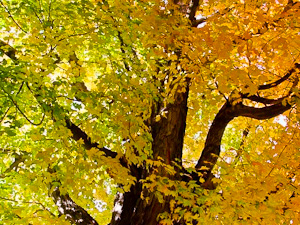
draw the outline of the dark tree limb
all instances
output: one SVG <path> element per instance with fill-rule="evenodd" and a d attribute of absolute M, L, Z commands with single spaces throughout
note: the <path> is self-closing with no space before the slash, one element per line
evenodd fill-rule
<path fill-rule="evenodd" d="M 198 27 L 198 25 L 199 25 L 206 22 L 207 18 L 205 16 L 204 18 L 198 19 L 193 21 L 192 26 L 193 27 Z"/>
<path fill-rule="evenodd" d="M 292 104 L 287 101 L 288 98 L 295 98 L 296 96 L 292 94 L 292 88 L 296 86 L 299 80 L 296 78 L 291 89 L 287 95 L 283 97 L 276 99 L 269 99 L 261 97 L 257 95 L 241 94 L 241 100 L 246 99 L 265 104 L 271 104 L 261 108 L 244 105 L 242 100 L 238 104 L 233 104 L 233 102 L 227 101 L 219 111 L 216 116 L 209 130 L 206 140 L 204 148 L 200 157 L 195 167 L 197 171 L 201 172 L 204 179 L 207 182 L 213 178 L 211 172 L 220 154 L 220 147 L 223 134 L 228 123 L 236 117 L 242 116 L 260 120 L 270 119 L 283 113 L 291 108 Z M 296 71 L 296 69 L 300 69 L 300 64 L 296 63 L 294 67 L 287 72 L 283 77 L 276 81 L 269 84 L 259 86 L 259 90 L 265 90 L 277 86 L 292 76 Z"/>
<path fill-rule="evenodd" d="M 210 128 L 206 139 L 205 146 L 202 152 L 201 156 L 198 161 L 195 168 L 199 171 L 203 173 L 204 178 L 207 179 L 209 176 L 213 168 L 217 161 L 218 157 L 220 153 L 220 147 L 223 134 L 228 123 L 235 117 L 232 106 L 230 103 L 226 102 L 217 114 Z"/>
<path fill-rule="evenodd" d="M 81 139 L 83 140 L 85 149 L 89 150 L 92 148 L 96 148 L 100 151 L 104 153 L 106 157 L 110 157 L 115 158 L 117 155 L 117 153 L 110 150 L 104 147 L 98 147 L 100 146 L 96 143 L 91 141 L 91 138 L 81 129 L 73 123 L 68 119 L 66 119 L 66 127 L 71 131 L 73 135 L 72 138 L 76 141 L 80 140 Z"/>
<path fill-rule="evenodd" d="M 55 187 L 53 193 L 52 191 L 51 195 L 54 200 L 54 201 L 58 207 L 58 210 L 61 216 L 65 215 L 67 220 L 69 220 L 72 224 L 81 225 L 98 225 L 97 221 L 89 215 L 89 213 L 84 209 L 80 206 L 75 203 L 68 194 L 61 194 L 59 187 Z"/>
<path fill-rule="evenodd" d="M 81 225 L 98 225 L 98 223 L 89 215 L 87 211 L 73 201 L 69 195 L 70 194 L 62 194 L 59 189 L 59 187 L 55 187 L 53 192 L 50 194 L 53 199 L 54 203 L 58 206 L 58 210 L 61 216 L 64 215 L 72 224 Z M 114 158 L 117 156 L 117 153 L 110 150 L 104 147 L 99 147 L 97 143 L 91 141 L 91 138 L 81 129 L 73 123 L 71 121 L 68 117 L 65 120 L 66 126 L 72 133 L 72 138 L 76 141 L 83 140 L 83 144 L 85 149 L 89 150 L 92 148 L 96 148 L 100 151 L 104 153 L 104 156 Z M 12 47 L 6 43 L 0 40 L 0 51 L 4 51 L 2 52 L 13 60 L 13 61 L 18 62 L 16 55 L 16 50 Z M 25 160 L 23 158 L 16 158 L 15 162 L 7 169 L 6 173 L 12 170 L 18 166 L 18 164 Z M 119 162 L 123 165 L 127 165 L 123 161 L 122 157 Z M 69 60 L 76 60 L 76 56 L 74 52 L 74 56 Z M 49 104 L 50 110 L 53 107 Z M 36 97 L 38 94 L 33 93 Z M 0 176 L 5 176 L 2 173 Z M 29 90 L 32 91 L 28 85 Z M 54 172 L 49 169 L 50 172 Z"/>
<path fill-rule="evenodd" d="M 11 172 L 13 170 L 17 170 L 17 169 L 19 166 L 19 164 L 24 162 L 25 160 L 26 159 L 22 156 L 24 155 L 20 155 L 16 153 L 14 153 L 15 157 L 14 161 L 1 175 L 0 173 L 0 178 L 5 178 L 7 173 Z"/>
<path fill-rule="evenodd" d="M 104 147 L 100 148 L 97 143 L 92 143 L 90 137 L 82 130 L 68 119 L 65 120 L 66 124 L 66 127 L 71 131 L 73 135 L 72 138 L 76 141 L 80 140 L 81 138 L 84 142 L 84 147 L 88 150 L 94 147 L 95 148 L 99 149 L 101 151 L 107 156 L 114 158 L 117 156 L 117 153 L 110 150 Z M 17 60 L 16 55 L 16 49 L 4 42 L 5 41 L 0 40 L 0 52 L 1 50 L 5 53 L 4 54 L 11 58 L 13 60 Z M 71 57 L 70 55 L 70 60 L 78 60 L 75 54 L 75 52 Z"/>
<path fill-rule="evenodd" d="M 9 14 L 8 18 L 11 18 L 13 22 L 17 25 L 17 27 L 25 33 L 27 34 L 27 33 L 20 25 L 14 18 L 11 13 L 7 6 L 5 6 L 3 2 L 0 0 L 0 5 L 1 3 L 2 9 L 3 7 L 8 14 Z"/>
<path fill-rule="evenodd" d="M 53 199 L 54 203 L 57 205 L 60 216 L 64 215 L 72 224 L 81 225 L 98 225 L 97 221 L 89 215 L 87 211 L 75 202 L 73 200 L 68 193 L 64 194 L 60 192 L 59 186 L 56 186 L 50 194 Z M 91 141 L 91 138 L 81 129 L 73 123 L 68 119 L 65 119 L 66 126 L 73 134 L 72 138 L 76 141 L 83 140 L 83 144 L 85 149 L 89 150 L 92 148 L 96 148 L 100 151 L 104 153 L 104 156 L 114 158 L 117 156 L 117 153 L 110 150 L 104 147 L 98 147 L 97 143 Z M 121 165 L 126 165 L 123 158 L 120 158 Z M 54 169 L 48 168 L 49 173 L 55 173 Z M 60 183 L 59 179 L 56 183 Z M 52 189 L 50 185 L 50 190 Z"/>
<path fill-rule="evenodd" d="M 279 115 L 291 108 L 291 104 L 287 103 L 283 106 L 282 102 L 269 106 L 261 108 L 257 108 L 244 105 L 241 103 L 232 106 L 229 102 L 226 102 L 217 114 L 210 128 L 206 139 L 205 146 L 199 159 L 195 167 L 197 171 L 201 172 L 203 177 L 207 184 L 213 177 L 211 172 L 217 161 L 220 154 L 220 150 L 221 142 L 225 129 L 229 122 L 236 117 L 242 116 L 256 119 L 260 120 L 269 119 Z"/>
<path fill-rule="evenodd" d="M 129 72 L 131 70 L 130 67 L 126 61 L 124 57 L 126 56 L 125 45 L 124 41 L 121 35 L 121 33 L 118 29 L 117 31 L 118 35 L 117 36 L 120 42 L 120 48 L 123 55 L 123 57 L 124 61 L 123 61 L 125 69 Z"/>
<path fill-rule="evenodd" d="M 0 41 L 0 53 L 2 50 L 2 52 L 14 61 L 16 61 L 17 60 L 16 55 L 16 51 L 13 47 L 1 40 Z"/>
<path fill-rule="evenodd" d="M 257 95 L 252 95 L 250 96 L 246 95 L 242 95 L 243 100 L 244 99 L 248 99 L 255 102 L 260 103 L 267 105 L 272 104 L 276 104 L 282 102 L 283 100 L 284 99 L 290 96 L 290 94 L 289 94 L 285 96 L 277 99 L 272 99 L 261 97 Z"/>
<path fill-rule="evenodd" d="M 196 12 L 198 8 L 199 4 L 199 0 L 192 0 L 192 1 L 189 14 L 189 19 L 193 25 L 194 23 L 195 20 L 196 22 L 195 14 L 196 16 Z"/>
<path fill-rule="evenodd" d="M 287 101 L 285 105 L 281 102 L 270 106 L 268 106 L 261 108 L 252 107 L 241 104 L 241 103 L 236 105 L 234 110 L 236 114 L 236 116 L 234 117 L 240 116 L 252 118 L 259 120 L 269 119 L 279 115 L 291 108 L 291 106 Z"/>
<path fill-rule="evenodd" d="M 271 99 L 262 97 L 260 97 L 258 93 L 255 95 L 244 94 L 240 93 L 241 98 L 244 99 L 248 99 L 255 102 L 260 103 L 262 103 L 266 105 L 270 104 L 274 105 L 275 104 L 281 103 L 283 100 L 288 98 L 293 93 L 293 89 L 295 88 L 299 81 L 299 77 L 295 77 L 293 83 L 293 84 L 288 93 L 284 96 L 280 98 L 275 99 Z M 272 84 L 276 84 L 275 83 L 280 81 L 280 83 L 285 81 L 286 80 L 295 72 L 294 68 L 290 70 L 283 78 L 285 78 L 284 80 L 280 79 L 268 85 L 272 86 Z M 300 64 L 295 64 L 295 68 L 297 68 Z M 274 87 L 278 85 L 273 86 Z M 290 76 L 287 76 L 288 75 Z"/>
<path fill-rule="evenodd" d="M 287 75 L 285 75 L 279 79 L 271 83 L 263 85 L 259 85 L 258 88 L 258 90 L 264 90 L 269 89 L 275 87 L 279 85 L 283 82 L 287 80 L 295 71 L 296 73 L 296 69 L 300 69 L 300 65 L 299 63 L 295 63 L 295 67 L 289 70 L 286 74 Z"/>

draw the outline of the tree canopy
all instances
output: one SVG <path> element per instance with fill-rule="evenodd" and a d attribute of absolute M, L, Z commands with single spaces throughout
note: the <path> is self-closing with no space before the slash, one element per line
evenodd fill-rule
<path fill-rule="evenodd" d="M 109 224 L 113 225 L 196 224 L 300 224 L 300 127 L 299 123 L 300 89 L 299 77 L 300 63 L 300 3 L 295 0 L 202 0 L 10 0 L 0 0 L 0 172 L 0 224 Z"/>

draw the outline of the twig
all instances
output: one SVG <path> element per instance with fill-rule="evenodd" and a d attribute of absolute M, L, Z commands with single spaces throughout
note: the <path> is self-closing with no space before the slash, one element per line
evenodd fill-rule
<path fill-rule="evenodd" d="M 11 96 L 4 88 L 2 85 L 0 85 L 2 90 L 7 94 L 7 96 L 15 106 L 25 119 L 31 124 L 37 126 L 41 125 L 44 120 L 45 116 L 45 114 L 44 112 L 41 120 L 39 123 L 36 123 L 32 122 L 20 108 L 18 105 Z"/>
<path fill-rule="evenodd" d="M 48 19 L 46 20 L 50 21 L 51 15 L 51 8 L 52 0 L 50 0 L 49 5 L 48 15 Z"/>
<path fill-rule="evenodd" d="M 9 15 L 9 16 L 18 27 L 19 29 L 23 31 L 23 32 L 27 34 L 27 33 L 16 21 L 13 17 L 11 13 L 7 7 L 6 7 L 2 1 L 3 0 L 0 0 L 0 3 L 5 10 Z"/>
<path fill-rule="evenodd" d="M 273 166 L 269 172 L 266 176 L 265 179 L 270 176 L 273 171 L 275 168 L 275 167 L 279 160 L 281 156 L 287 147 L 291 142 L 295 134 L 295 132 L 292 137 L 292 139 L 291 137 L 288 143 L 287 143 L 279 154 L 277 159 Z"/>

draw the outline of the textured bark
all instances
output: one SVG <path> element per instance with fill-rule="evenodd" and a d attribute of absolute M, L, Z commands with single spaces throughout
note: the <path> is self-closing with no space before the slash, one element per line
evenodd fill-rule
<path fill-rule="evenodd" d="M 235 118 L 240 116 L 252 118 L 260 120 L 269 119 L 279 115 L 291 108 L 291 106 L 289 103 L 283 104 L 284 98 L 280 98 L 280 100 L 273 100 L 276 104 L 260 108 L 252 107 L 244 105 L 242 102 L 236 104 L 232 104 L 228 101 L 226 102 L 217 114 L 210 128 L 206 139 L 205 146 L 195 168 L 202 173 L 205 180 L 207 181 L 213 178 L 211 172 L 216 163 L 220 153 L 220 149 L 222 137 L 224 133 L 225 129 L 229 122 Z"/>
<path fill-rule="evenodd" d="M 182 160 L 182 150 L 185 131 L 186 124 L 187 108 L 188 90 L 188 86 L 186 92 L 176 94 L 175 97 L 174 103 L 168 104 L 166 108 L 162 109 L 158 109 L 162 114 L 164 110 L 166 116 L 161 116 L 161 120 L 153 123 L 152 128 L 152 134 L 153 142 L 152 147 L 154 158 L 160 157 L 164 159 L 166 164 L 171 164 L 171 162 L 177 159 Z"/>
<path fill-rule="evenodd" d="M 93 143 L 88 135 L 82 130 L 68 119 L 65 120 L 66 124 L 66 127 L 71 131 L 73 135 L 72 138 L 76 141 L 82 139 L 84 144 L 85 149 L 89 150 L 92 148 L 96 148 L 100 151 L 104 153 L 104 155 L 110 157 L 115 158 L 117 155 L 117 153 L 110 150 L 104 147 L 100 147 L 99 148 L 98 143 Z"/>
<path fill-rule="evenodd" d="M 217 114 L 210 128 L 206 139 L 205 146 L 202 152 L 202 154 L 195 168 L 202 172 L 205 179 L 209 177 L 210 173 L 217 161 L 218 157 L 220 153 L 220 147 L 223 134 L 227 125 L 235 116 L 232 109 L 230 104 L 226 102 Z"/>
<path fill-rule="evenodd" d="M 58 187 L 56 187 L 54 191 L 51 194 L 58 207 L 58 210 L 61 216 L 64 215 L 68 221 L 69 220 L 72 224 L 81 225 L 98 225 L 98 224 L 88 213 L 88 212 L 78 205 L 72 200 L 68 194 L 66 194 L 62 195 Z"/>
<path fill-rule="evenodd" d="M 157 218 L 159 214 L 165 211 L 169 211 L 169 204 L 168 200 L 163 203 L 159 203 L 154 193 L 148 193 L 150 194 L 146 197 L 150 197 L 148 202 L 141 198 L 140 194 L 142 189 L 141 184 L 137 184 L 132 186 L 129 192 L 122 194 L 119 193 L 115 202 L 115 207 L 110 225 L 148 225 L 157 224 Z M 116 210 L 116 206 L 120 207 L 120 210 Z"/>
<path fill-rule="evenodd" d="M 169 104 L 162 110 L 160 106 L 154 111 L 152 125 L 151 127 L 152 131 L 153 145 L 152 143 L 153 156 L 156 160 L 159 156 L 163 159 L 165 164 L 170 164 L 177 159 L 181 160 L 182 154 L 183 143 L 185 131 L 187 111 L 188 87 L 187 84 L 186 91 L 175 95 L 174 102 Z M 143 190 L 141 185 L 138 181 L 134 186 L 132 186 L 130 191 L 123 194 L 118 194 L 115 203 L 115 209 L 110 225 L 151 225 L 157 224 L 158 215 L 163 212 L 169 211 L 169 201 L 167 198 L 163 204 L 159 202 L 154 193 Z M 132 172 L 138 180 L 147 176 L 148 172 L 142 168 L 131 168 Z M 155 116 L 158 113 L 162 113 L 164 111 L 166 117 L 162 117 L 159 121 L 155 122 Z M 158 169 L 158 175 L 173 178 L 162 169 Z M 145 197 L 145 195 L 149 198 L 148 202 L 141 198 L 141 191 Z M 121 207 L 118 213 L 117 207 Z"/>

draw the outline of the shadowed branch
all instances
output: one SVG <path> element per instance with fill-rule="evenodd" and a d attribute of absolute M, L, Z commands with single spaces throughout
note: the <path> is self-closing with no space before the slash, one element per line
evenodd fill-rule
<path fill-rule="evenodd" d="M 279 79 L 271 83 L 263 85 L 259 85 L 258 90 L 264 90 L 269 89 L 275 87 L 279 85 L 285 81 L 295 72 L 296 72 L 296 69 L 300 69 L 300 65 L 299 63 L 295 63 L 295 67 L 289 70 L 286 74 L 287 75 L 285 75 Z"/>
<path fill-rule="evenodd" d="M 263 120 L 272 118 L 277 116 L 283 113 L 288 110 L 292 108 L 292 103 L 288 102 L 287 97 L 292 99 L 296 97 L 295 95 L 292 95 L 292 88 L 298 84 L 298 79 L 296 78 L 291 89 L 287 95 L 283 97 L 276 99 L 269 99 L 260 97 L 257 95 L 250 96 L 247 94 L 241 95 L 241 99 L 249 99 L 253 101 L 270 105 L 261 108 L 244 105 L 242 101 L 236 104 L 228 101 L 224 104 L 217 114 L 210 128 L 206 139 L 205 146 L 199 159 L 195 167 L 197 171 L 201 172 L 203 177 L 207 182 L 214 177 L 211 172 L 217 161 L 220 154 L 220 147 L 222 138 L 226 127 L 230 121 L 237 117 L 247 117 L 259 120 Z M 266 85 L 261 85 L 259 90 L 263 90 L 275 87 L 281 83 L 285 81 L 300 68 L 300 64 L 296 63 L 294 67 L 290 70 L 280 79 L 276 81 Z"/>
<path fill-rule="evenodd" d="M 88 150 L 89 150 L 92 148 L 96 148 L 102 152 L 104 152 L 105 156 L 108 156 L 114 158 L 117 156 L 117 153 L 110 150 L 104 147 L 100 148 L 97 143 L 91 141 L 91 138 L 82 130 L 68 119 L 66 119 L 66 127 L 71 131 L 73 135 L 72 138 L 76 141 L 82 139 L 84 143 L 84 147 Z"/>

